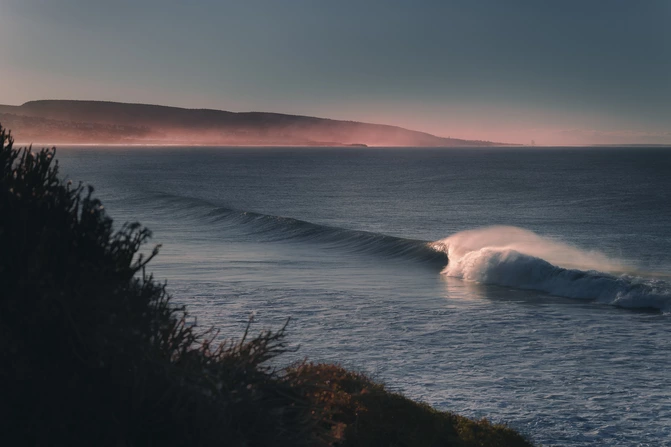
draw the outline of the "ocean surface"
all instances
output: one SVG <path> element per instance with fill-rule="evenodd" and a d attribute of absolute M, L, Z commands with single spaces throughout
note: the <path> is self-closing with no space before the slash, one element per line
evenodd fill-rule
<path fill-rule="evenodd" d="M 543 446 L 671 446 L 671 150 L 658 148 L 474 148 L 465 149 L 297 148 L 215 148 L 77 147 L 58 149 L 61 171 L 73 180 L 92 184 L 115 222 L 139 221 L 154 231 L 153 242 L 163 246 L 151 269 L 159 280 L 165 280 L 176 302 L 185 303 L 200 325 L 220 328 L 222 337 L 240 337 L 251 314 L 253 330 L 280 328 L 289 317 L 288 338 L 300 350 L 285 357 L 285 363 L 306 357 L 315 362 L 336 362 L 366 373 L 414 399 L 468 416 L 506 423 Z"/>

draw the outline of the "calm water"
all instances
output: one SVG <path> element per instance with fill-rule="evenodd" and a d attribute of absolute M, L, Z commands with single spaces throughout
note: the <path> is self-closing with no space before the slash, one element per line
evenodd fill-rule
<path fill-rule="evenodd" d="M 93 184 L 115 221 L 138 220 L 154 230 L 154 242 L 164 245 L 152 268 L 158 278 L 165 279 L 177 302 L 185 302 L 200 324 L 217 326 L 224 336 L 239 337 L 251 313 L 255 315 L 254 328 L 277 328 L 290 316 L 289 339 L 301 348 L 294 358 L 333 362 L 366 372 L 411 397 L 469 416 L 507 423 L 543 445 L 671 446 L 671 235 L 671 149 L 406 149 L 66 148 L 58 151 L 63 174 Z"/>

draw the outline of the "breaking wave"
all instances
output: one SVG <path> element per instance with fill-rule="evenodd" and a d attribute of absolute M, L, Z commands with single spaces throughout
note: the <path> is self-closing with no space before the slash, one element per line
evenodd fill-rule
<path fill-rule="evenodd" d="M 671 283 L 660 278 L 641 276 L 631 268 L 598 252 L 584 250 L 544 238 L 530 231 L 514 227 L 490 227 L 457 233 L 447 238 L 433 243 L 432 247 L 447 254 L 449 262 L 443 270 L 444 275 L 485 284 L 491 284 L 544 292 L 552 295 L 570 298 L 595 300 L 604 303 L 627 308 L 651 308 L 667 311 L 671 310 Z"/>
<path fill-rule="evenodd" d="M 299 242 L 319 244 L 320 249 L 334 249 L 351 253 L 369 254 L 388 259 L 397 259 L 425 264 L 448 276 L 475 282 L 537 291 L 560 297 L 591 300 L 626 308 L 651 308 L 671 312 L 671 283 L 668 279 L 640 272 L 599 252 L 584 250 L 540 236 L 530 231 L 515 227 L 502 226 L 482 228 L 460 232 L 441 240 L 433 242 L 396 237 L 377 233 L 322 225 L 301 220 L 218 206 L 204 200 L 157 192 L 152 201 L 159 208 L 168 202 L 178 209 L 172 216 L 188 219 L 197 219 L 202 223 L 224 229 L 231 228 L 255 242 Z"/>

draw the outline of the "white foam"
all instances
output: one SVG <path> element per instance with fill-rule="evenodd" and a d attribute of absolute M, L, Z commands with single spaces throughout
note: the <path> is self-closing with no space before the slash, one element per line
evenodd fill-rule
<path fill-rule="evenodd" d="M 496 226 L 461 232 L 432 244 L 435 249 L 444 251 L 448 254 L 449 262 L 442 273 L 446 275 L 485 284 L 493 284 L 545 292 L 553 295 L 571 298 L 591 299 L 624 307 L 651 307 L 663 310 L 671 309 L 671 288 L 667 282 L 655 279 L 638 277 L 626 273 L 629 269 L 624 263 L 610 259 L 602 253 L 582 250 L 573 246 L 544 238 L 530 231 L 514 227 Z"/>

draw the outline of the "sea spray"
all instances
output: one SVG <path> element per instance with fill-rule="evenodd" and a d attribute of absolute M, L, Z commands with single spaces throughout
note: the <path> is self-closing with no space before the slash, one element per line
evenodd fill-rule
<path fill-rule="evenodd" d="M 659 279 L 631 274 L 634 270 L 623 263 L 609 258 L 604 253 L 583 250 L 557 241 L 553 241 L 521 228 L 505 226 L 497 226 L 464 231 L 433 243 L 432 248 L 447 253 L 449 261 L 442 274 L 485 284 L 492 284 L 539 291 L 568 298 L 590 299 L 622 307 L 653 308 L 665 311 L 671 309 L 671 284 Z"/>
<path fill-rule="evenodd" d="M 623 263 L 612 259 L 599 251 L 588 251 L 560 242 L 543 237 L 531 231 L 521 228 L 509 226 L 493 226 L 459 232 L 445 239 L 435 242 L 433 246 L 447 252 L 451 264 L 450 268 L 455 267 L 452 261 L 456 261 L 473 256 L 473 253 L 483 250 L 488 251 L 514 251 L 526 255 L 542 259 L 556 266 L 584 270 L 594 270 L 608 272 L 623 272 L 627 270 Z"/>

